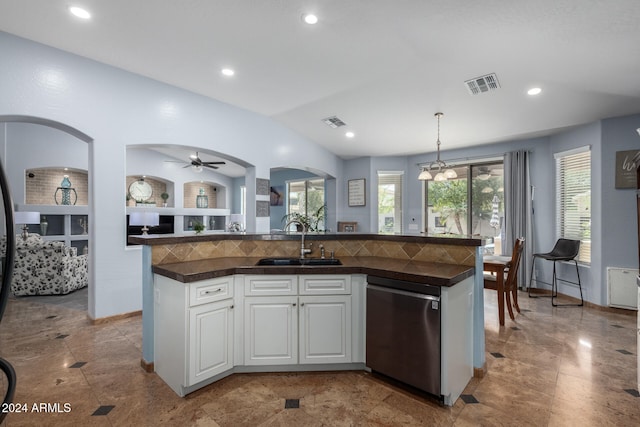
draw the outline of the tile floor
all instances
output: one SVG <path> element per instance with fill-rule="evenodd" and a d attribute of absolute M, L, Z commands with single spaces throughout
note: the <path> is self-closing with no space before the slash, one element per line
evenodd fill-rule
<path fill-rule="evenodd" d="M 551 308 L 549 298 L 530 299 L 523 293 L 519 299 L 524 312 L 502 327 L 498 327 L 495 292 L 487 292 L 485 297 L 487 374 L 482 380 L 472 380 L 462 396 L 453 407 L 442 407 L 434 400 L 412 394 L 363 372 L 291 374 L 256 374 L 234 375 L 182 398 L 177 397 L 155 374 L 141 370 L 141 317 L 136 317 L 93 326 L 83 310 L 63 305 L 62 299 L 20 298 L 10 300 L 5 317 L 0 326 L 0 354 L 14 365 L 19 378 L 14 402 L 27 405 L 27 413 L 9 413 L 2 426 L 297 426 L 347 426 L 360 425 L 389 426 L 636 426 L 640 425 L 640 398 L 636 389 L 636 315 L 608 313 L 588 308 Z M 3 377 L 0 381 L 0 392 L 4 395 L 6 382 Z"/>

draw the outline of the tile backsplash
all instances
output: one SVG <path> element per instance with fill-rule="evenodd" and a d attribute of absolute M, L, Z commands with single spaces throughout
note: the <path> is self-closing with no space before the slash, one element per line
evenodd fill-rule
<path fill-rule="evenodd" d="M 404 242 L 369 240 L 334 240 L 320 241 L 314 240 L 312 257 L 319 256 L 319 244 L 324 245 L 327 257 L 332 250 L 337 258 L 351 256 L 370 256 L 433 262 L 471 266 L 475 266 L 475 247 L 467 246 Z M 152 264 L 156 265 L 187 261 L 191 261 L 214 258 L 233 257 L 288 257 L 295 256 L 299 253 L 300 241 L 224 240 L 152 246 Z"/>

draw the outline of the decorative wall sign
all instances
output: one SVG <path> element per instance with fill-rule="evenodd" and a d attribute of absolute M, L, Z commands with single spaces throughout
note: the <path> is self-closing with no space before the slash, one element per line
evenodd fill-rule
<path fill-rule="evenodd" d="M 256 201 L 256 217 L 269 217 L 270 215 L 270 202 L 268 201 Z"/>
<path fill-rule="evenodd" d="M 269 196 L 270 194 L 270 189 L 269 182 L 271 182 L 267 179 L 256 178 L 256 195 L 260 195 Z"/>
<path fill-rule="evenodd" d="M 348 206 L 352 207 L 357 206 L 366 206 L 366 181 L 364 177 L 360 179 L 354 179 L 348 181 Z"/>
<path fill-rule="evenodd" d="M 634 162 L 634 158 L 640 151 L 640 150 L 631 150 L 627 151 L 620 151 L 616 152 L 615 179 L 615 189 L 631 188 L 636 189 L 636 173 L 638 165 Z"/>

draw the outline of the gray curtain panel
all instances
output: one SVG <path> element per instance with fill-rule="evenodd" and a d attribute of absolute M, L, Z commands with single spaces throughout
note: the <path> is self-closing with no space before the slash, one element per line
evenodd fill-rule
<path fill-rule="evenodd" d="M 533 235 L 532 190 L 530 180 L 529 151 L 518 151 L 505 153 L 504 164 L 505 204 L 505 243 L 503 247 L 504 255 L 511 255 L 516 239 L 524 236 L 525 242 L 518 274 L 518 286 L 524 289 L 527 285 L 528 273 L 531 268 L 533 248 Z"/>

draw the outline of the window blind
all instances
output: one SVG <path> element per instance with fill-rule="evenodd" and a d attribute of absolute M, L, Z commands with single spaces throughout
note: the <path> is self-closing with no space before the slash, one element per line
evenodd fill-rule
<path fill-rule="evenodd" d="M 386 232 L 392 231 L 395 233 L 402 233 L 402 192 L 403 172 L 378 172 L 378 195 L 379 231 Z M 390 214 L 393 218 L 393 224 L 385 223 L 383 218 L 387 218 Z"/>
<path fill-rule="evenodd" d="M 584 263 L 590 263 L 591 257 L 591 154 L 589 149 L 569 152 L 564 155 L 556 155 L 556 220 L 558 237 L 582 241 L 577 261 Z"/>

